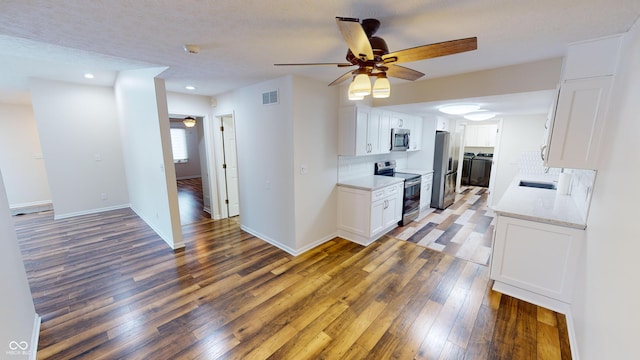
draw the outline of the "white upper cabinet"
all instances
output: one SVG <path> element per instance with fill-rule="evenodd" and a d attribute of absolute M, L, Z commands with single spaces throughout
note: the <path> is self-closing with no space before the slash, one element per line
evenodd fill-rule
<path fill-rule="evenodd" d="M 339 111 L 339 147 L 338 151 L 339 155 L 349 155 L 354 156 L 379 154 L 388 153 L 390 148 L 390 134 L 388 117 L 383 116 L 382 112 L 378 110 L 374 110 L 366 106 L 359 105 L 343 107 Z"/>
<path fill-rule="evenodd" d="M 546 144 L 542 148 L 545 165 L 551 167 L 577 168 L 584 169 L 596 169 L 597 157 L 600 151 L 602 135 L 605 129 L 611 88 L 613 83 L 622 37 L 620 35 L 572 44 L 569 48 L 564 62 L 562 78 L 556 105 L 552 113 Z"/>
<path fill-rule="evenodd" d="M 497 134 L 497 124 L 488 124 L 484 125 L 470 125 L 466 126 L 465 132 L 464 145 L 468 147 L 495 147 L 496 140 Z"/>

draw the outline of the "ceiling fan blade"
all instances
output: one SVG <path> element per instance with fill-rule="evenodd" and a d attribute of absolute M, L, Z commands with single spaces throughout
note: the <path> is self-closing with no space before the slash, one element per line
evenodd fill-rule
<path fill-rule="evenodd" d="M 351 77 L 353 73 L 353 71 L 349 71 L 338 78 L 329 84 L 329 86 L 336 85 L 343 82 Z"/>
<path fill-rule="evenodd" d="M 365 60 L 372 60 L 374 57 L 373 50 L 366 34 L 358 19 L 350 18 L 336 17 L 337 24 L 349 48 L 354 55 L 359 58 L 365 57 Z"/>
<path fill-rule="evenodd" d="M 387 76 L 413 81 L 416 80 L 425 75 L 418 71 L 401 66 L 392 64 L 387 64 L 386 67 L 388 68 L 386 71 Z"/>
<path fill-rule="evenodd" d="M 393 52 L 385 55 L 382 57 L 385 63 L 400 63 L 416 61 L 459 53 L 478 49 L 477 48 L 477 37 L 469 37 L 471 38 L 466 38 L 420 46 Z"/>
<path fill-rule="evenodd" d="M 349 63 L 277 63 L 279 64 L 274 64 L 274 66 L 328 66 L 347 67 L 354 66 L 353 64 Z"/>

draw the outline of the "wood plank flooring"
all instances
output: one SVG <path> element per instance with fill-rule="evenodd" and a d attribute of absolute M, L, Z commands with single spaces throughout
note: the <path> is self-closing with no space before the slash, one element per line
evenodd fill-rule
<path fill-rule="evenodd" d="M 461 194 L 456 194 L 456 201 L 445 210 L 436 210 L 422 215 L 415 221 L 403 227 L 399 227 L 391 231 L 388 235 L 402 240 L 406 240 L 428 248 L 481 264 L 488 265 L 491 252 L 492 237 L 494 226 L 494 214 L 487 206 L 488 193 L 485 187 L 465 187 Z"/>
<path fill-rule="evenodd" d="M 338 237 L 296 258 L 241 230 L 237 222 L 229 220 L 202 220 L 183 226 L 186 249 L 175 253 L 129 208 L 54 221 L 52 212 L 16 216 L 15 223 L 37 312 L 43 317 L 37 359 L 456 359 L 571 359 L 565 316 L 489 290 L 488 267 L 389 236 L 365 248 Z"/>
<path fill-rule="evenodd" d="M 204 206 L 202 184 L 202 178 L 193 178 L 191 179 L 185 179 L 177 180 L 178 195 L 181 223 L 182 225 L 189 224 L 199 221 L 210 219 L 211 215 L 203 210 Z"/>

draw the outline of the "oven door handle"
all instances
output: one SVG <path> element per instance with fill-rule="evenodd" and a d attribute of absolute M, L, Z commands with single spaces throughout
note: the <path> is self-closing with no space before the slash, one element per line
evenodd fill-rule
<path fill-rule="evenodd" d="M 421 179 L 417 179 L 417 180 L 406 181 L 405 184 L 405 188 L 408 188 L 416 185 L 420 185 L 421 181 Z"/>

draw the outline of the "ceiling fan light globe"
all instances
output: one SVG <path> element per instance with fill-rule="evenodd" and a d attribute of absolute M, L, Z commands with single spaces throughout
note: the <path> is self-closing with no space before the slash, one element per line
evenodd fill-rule
<path fill-rule="evenodd" d="M 348 100 L 356 101 L 359 100 L 363 100 L 364 98 L 364 96 L 357 96 L 353 94 L 350 93 L 348 96 Z"/>
<path fill-rule="evenodd" d="M 390 95 L 390 84 L 389 80 L 385 77 L 378 77 L 375 81 L 373 86 L 372 93 L 374 98 L 388 98 Z"/>
<path fill-rule="evenodd" d="M 371 82 L 367 74 L 358 74 L 355 78 L 350 86 L 350 90 L 349 92 L 356 96 L 366 96 L 371 94 Z"/>
<path fill-rule="evenodd" d="M 354 82 L 352 81 L 349 86 L 348 89 L 348 99 L 351 100 L 363 100 L 364 98 L 364 96 L 356 95 L 353 91 Z"/>

